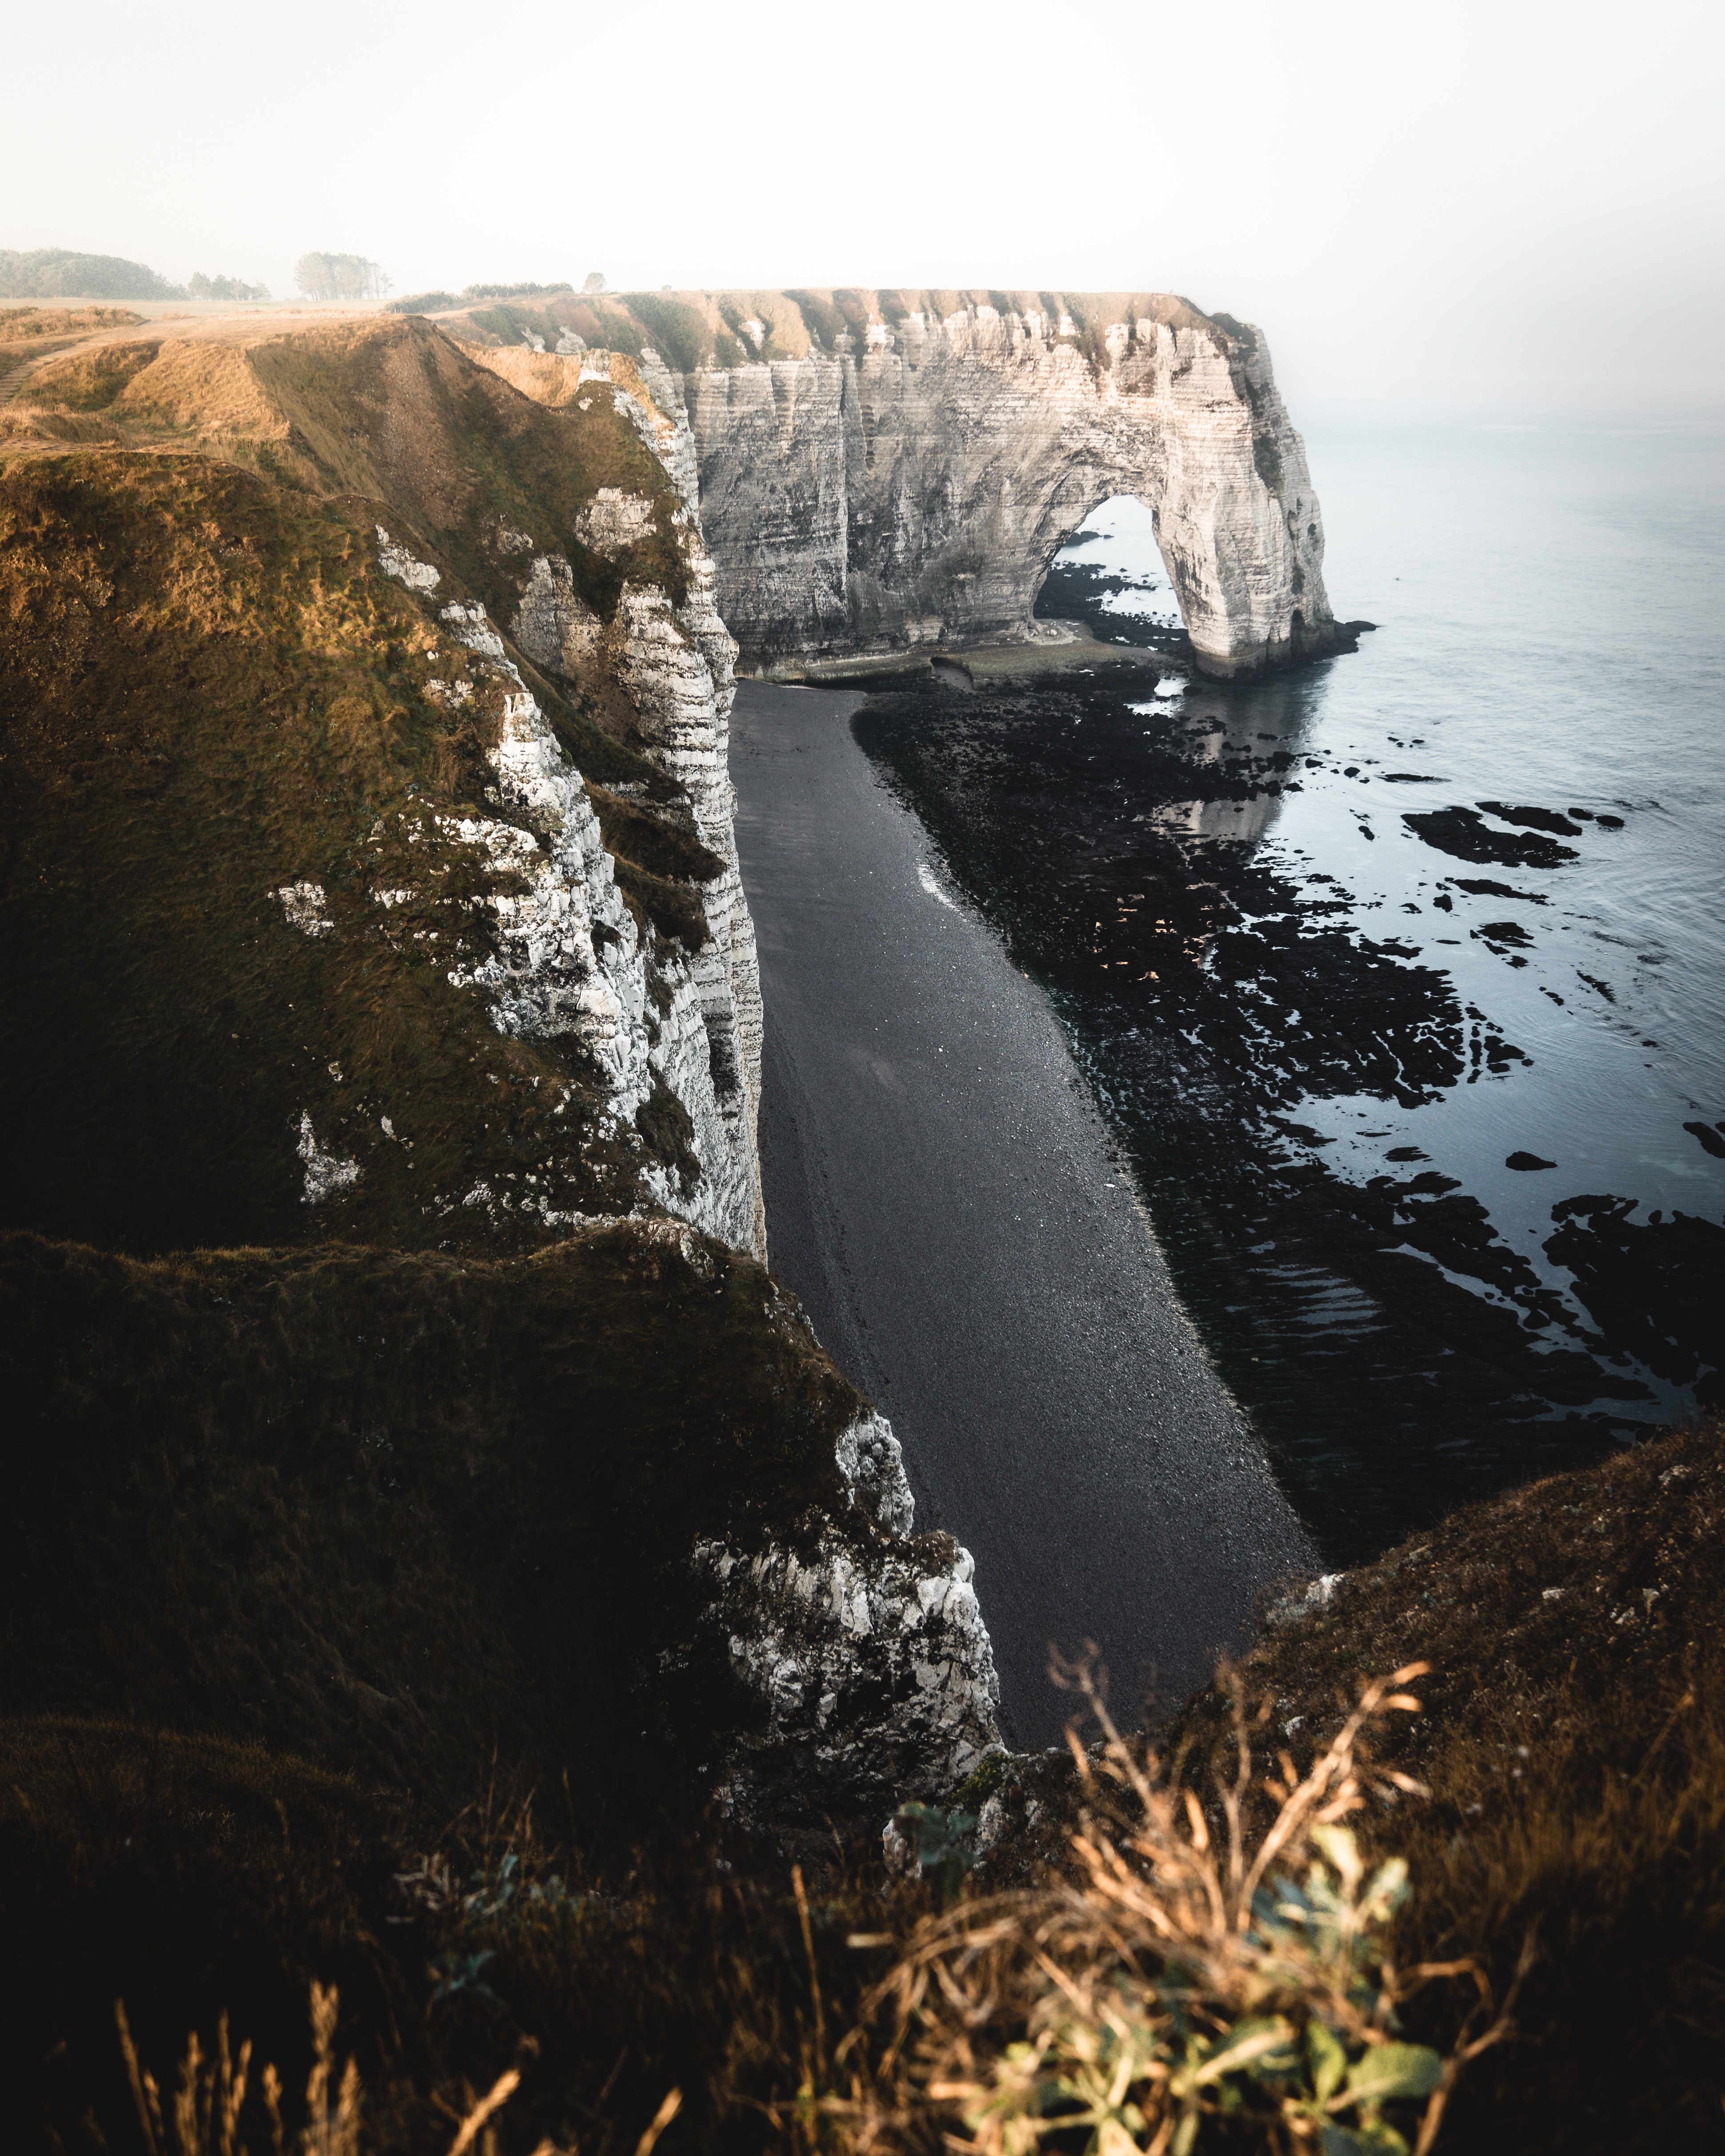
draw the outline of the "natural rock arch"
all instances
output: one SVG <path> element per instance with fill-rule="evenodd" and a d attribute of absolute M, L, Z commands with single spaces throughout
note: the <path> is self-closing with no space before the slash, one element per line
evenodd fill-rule
<path fill-rule="evenodd" d="M 903 304 L 906 295 L 845 294 L 855 327 L 793 356 L 692 369 L 682 382 L 699 466 L 702 522 L 717 568 L 719 607 L 747 660 L 1030 637 L 1034 596 L 1058 548 L 1101 500 L 1130 493 L 1153 510 L 1162 552 L 1199 667 L 1220 676 L 1254 671 L 1335 649 L 1352 639 L 1334 623 L 1322 579 L 1323 525 L 1301 443 L 1276 389 L 1265 341 L 1255 330 L 1166 295 L 1115 295 L 1043 305 L 1040 295 L 956 295 L 950 311 Z M 823 295 L 797 295 L 804 312 Z"/>

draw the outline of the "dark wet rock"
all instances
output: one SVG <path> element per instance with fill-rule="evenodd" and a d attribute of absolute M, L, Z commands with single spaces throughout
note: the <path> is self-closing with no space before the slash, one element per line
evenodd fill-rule
<path fill-rule="evenodd" d="M 1490 942 L 1524 948 L 1531 945 L 1532 939 L 1528 932 L 1515 921 L 1485 924 L 1472 932 L 1477 937 Z"/>
<path fill-rule="evenodd" d="M 1453 880 L 1455 888 L 1471 896 L 1503 898 L 1543 906 L 1548 901 L 1543 895 L 1524 892 L 1492 880 L 1484 879 L 1465 879 L 1458 877 Z"/>
<path fill-rule="evenodd" d="M 1699 1121 L 1686 1122 L 1683 1127 L 1686 1132 L 1696 1137 L 1706 1152 L 1713 1158 L 1725 1159 L 1725 1137 L 1719 1135 L 1719 1131 Z"/>
<path fill-rule="evenodd" d="M 1512 806 L 1492 801 L 1481 801 L 1477 805 L 1482 810 L 1504 822 L 1565 837 L 1580 835 L 1579 827 L 1558 812 L 1531 805 Z"/>
<path fill-rule="evenodd" d="M 1390 1149 L 1385 1155 L 1386 1159 L 1394 1163 L 1405 1163 L 1425 1160 L 1430 1157 L 1416 1145 L 1404 1145 Z"/>
<path fill-rule="evenodd" d="M 1431 812 L 1404 812 L 1403 820 L 1424 842 L 1448 855 L 1465 860 L 1516 867 L 1553 867 L 1579 858 L 1575 850 L 1543 836 L 1495 831 L 1486 825 L 1476 809 L 1456 806 Z"/>
<path fill-rule="evenodd" d="M 1057 560 L 1050 568 L 1033 610 L 1038 619 L 1084 623 L 1101 644 L 1123 644 L 1190 661 L 1194 649 L 1181 622 L 1174 594 L 1158 580 L 1133 578 L 1089 564 Z M 1143 598 L 1158 592 L 1167 612 L 1158 616 L 1112 611 L 1108 602 L 1130 591 Z"/>
<path fill-rule="evenodd" d="M 1718 1406 L 1725 1398 L 1725 1226 L 1682 1214 L 1638 1224 L 1629 1220 L 1638 1201 L 1609 1194 L 1571 1198 L 1552 1209 L 1557 1231 L 1543 1245 L 1547 1256 L 1571 1271 L 1577 1295 L 1605 1337 L 1667 1383 L 1693 1386 L 1702 1406 Z"/>
<path fill-rule="evenodd" d="M 1387 783 L 1430 784 L 1445 783 L 1441 778 L 1436 775 L 1396 772 L 1382 773 L 1383 779 Z"/>
<path fill-rule="evenodd" d="M 1613 814 L 1600 813 L 1596 815 L 1594 819 L 1599 828 L 1609 829 L 1622 829 L 1625 826 L 1625 818 Z"/>
<path fill-rule="evenodd" d="M 1506 1157 L 1505 1165 L 1507 1168 L 1519 1172 L 1531 1172 L 1552 1169 L 1557 1166 L 1556 1163 L 1544 1159 L 1527 1151 L 1518 1150 Z"/>
<path fill-rule="evenodd" d="M 1584 983 L 1594 989 L 1609 1002 L 1615 1004 L 1616 1001 L 1615 992 L 1609 984 L 1602 979 L 1588 974 L 1578 968 L 1578 976 Z"/>

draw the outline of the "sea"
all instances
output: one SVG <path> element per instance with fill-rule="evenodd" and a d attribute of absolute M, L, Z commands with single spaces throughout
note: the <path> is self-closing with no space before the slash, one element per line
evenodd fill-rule
<path fill-rule="evenodd" d="M 1327 1555 L 1349 1563 L 1464 1499 L 1591 1459 L 1725 1399 L 1725 427 L 1681 423 L 1389 424 L 1334 419 L 1307 433 L 1336 616 L 1371 622 L 1356 650 L 1256 683 L 1216 684 L 1194 671 L 1147 509 L 1129 498 L 1102 503 L 1055 559 L 1037 610 L 1090 625 L 1095 652 L 1063 675 L 872 699 L 853 722 L 860 744 L 925 824 L 947 874 L 1047 988 L 1144 1197 L 1190 1314 Z"/>

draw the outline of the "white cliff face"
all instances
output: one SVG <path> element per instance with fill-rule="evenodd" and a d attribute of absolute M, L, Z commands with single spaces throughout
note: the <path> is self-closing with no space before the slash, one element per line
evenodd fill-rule
<path fill-rule="evenodd" d="M 1332 648 L 1336 633 L 1322 574 L 1322 526 L 1301 443 L 1276 392 L 1261 333 L 1205 318 L 1182 302 L 1155 298 L 1081 348 L 1070 321 L 969 305 L 941 321 L 919 314 L 870 322 L 860 349 L 705 370 L 685 377 L 706 539 L 718 567 L 718 605 L 752 658 L 1033 636 L 1032 605 L 1054 553 L 1099 501 L 1114 494 L 1135 494 L 1155 512 L 1162 550 L 1200 667 L 1220 675 L 1250 670 Z"/>
<path fill-rule="evenodd" d="M 732 1748 L 719 1794 L 743 1821 L 798 1814 L 818 1818 L 824 1806 L 853 1810 L 883 1798 L 939 1794 L 963 1779 L 988 1751 L 999 1748 L 998 1676 L 973 1586 L 971 1556 L 944 1535 L 910 1540 L 914 1507 L 890 1424 L 870 1414 L 842 1434 L 836 1455 L 852 1494 L 852 1518 L 811 1524 L 809 1541 L 795 1548 L 777 1543 L 746 1555 L 715 1543 L 698 1544 L 693 1561 L 716 1593 L 708 1620 L 723 1630 L 733 1674 L 757 1702 L 763 1725 Z"/>
<path fill-rule="evenodd" d="M 733 698 L 736 647 L 716 604 L 716 568 L 701 536 L 693 442 L 675 382 L 649 352 L 638 367 L 603 352 L 559 362 L 545 357 L 525 385 L 548 399 L 607 393 L 657 457 L 682 498 L 674 521 L 688 584 L 680 605 L 658 583 L 625 583 L 613 619 L 605 623 L 579 597 L 568 560 L 552 552 L 535 555 L 510 633 L 521 651 L 547 673 L 578 685 L 603 674 L 625 689 L 646 752 L 689 795 L 696 836 L 725 865 L 701 890 L 711 941 L 691 964 L 709 1045 L 712 1086 L 737 1173 L 753 1177 L 755 1220 L 747 1246 L 764 1255 L 766 1224 L 760 1202 L 757 1147 L 762 1019 L 754 932 L 742 886 L 733 827 L 735 794 L 728 773 L 729 722 Z M 580 539 L 595 552 L 613 558 L 650 528 L 651 505 L 619 489 L 605 489 L 581 513 Z M 656 385 L 666 399 L 664 408 L 644 385 Z M 567 370 L 562 379 L 545 374 L 547 365 Z"/>
<path fill-rule="evenodd" d="M 503 672 L 510 683 L 501 737 L 490 755 L 502 803 L 521 824 L 468 819 L 455 831 L 525 880 L 525 892 L 491 899 L 497 917 L 496 943 L 483 962 L 454 980 L 486 991 L 497 1030 L 521 1036 L 573 1033 L 584 1042 L 612 1081 L 616 1116 L 629 1121 L 650 1096 L 655 1077 L 675 1093 L 690 1115 L 702 1172 L 691 1194 L 656 1163 L 643 1168 L 643 1177 L 668 1211 L 761 1256 L 761 1201 L 752 1125 L 746 1152 L 716 1092 L 701 976 L 713 969 L 669 947 L 657 952 L 658 969 L 671 1006 L 661 1018 L 651 1008 L 640 937 L 620 893 L 585 786 L 479 606 L 449 605 L 440 617 L 457 638 Z"/>
<path fill-rule="evenodd" d="M 514 886 L 480 901 L 492 916 L 482 947 L 450 972 L 452 983 L 480 991 L 497 1031 L 519 1038 L 575 1037 L 589 1052 L 608 1086 L 613 1124 L 628 1127 L 660 1083 L 676 1095 L 690 1116 L 701 1174 L 685 1192 L 681 1178 L 655 1160 L 642 1163 L 639 1179 L 665 1209 L 727 1242 L 762 1256 L 762 1209 L 752 1127 L 747 1152 L 737 1143 L 737 1117 L 720 1106 L 703 1008 L 701 964 L 674 945 L 657 945 L 651 955 L 665 1009 L 656 1006 L 649 988 L 647 952 L 622 895 L 581 774 L 570 761 L 480 604 L 451 602 L 437 616 L 445 631 L 475 656 L 477 674 L 501 690 L 502 719 L 489 759 L 496 777 L 496 815 L 439 818 L 444 839 L 482 850 Z M 291 920 L 310 935 L 326 932 L 321 892 L 315 886 L 292 886 L 279 896 Z M 387 544 L 379 557 L 384 571 L 422 594 L 430 589 L 421 563 Z M 308 1154 L 307 1190 L 318 1183 L 317 1203 L 336 1183 Z M 467 1202 L 490 1204 L 495 1194 L 480 1186 Z M 575 1223 L 547 1214 L 547 1227 Z"/>

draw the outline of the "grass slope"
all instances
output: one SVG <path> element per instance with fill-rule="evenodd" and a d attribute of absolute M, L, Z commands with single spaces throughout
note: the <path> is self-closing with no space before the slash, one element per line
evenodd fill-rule
<path fill-rule="evenodd" d="M 1414 1686 L 1424 1711 L 1381 1724 L 1369 1747 L 1374 1765 L 1419 1787 L 1375 1800 L 1355 1821 L 1371 1854 L 1406 1860 L 1414 1890 L 1394 1939 L 1402 1964 L 1475 1959 L 1501 2001 L 1529 1943 L 1535 1957 L 1517 1999 L 1515 2040 L 1482 2055 L 1464 2076 L 1440 2146 L 1464 2150 L 1662 2155 L 1718 2149 L 1725 2112 L 1725 1428 L 1714 1420 L 1620 1452 L 1599 1466 L 1540 1481 L 1460 1511 L 1342 1579 L 1330 1601 L 1261 1635 L 1240 1671 L 1261 1768 L 1309 1773 L 1367 1681 L 1421 1660 L 1431 1666 Z M 1087 1799 L 1068 1761 L 988 1764 L 958 1800 L 971 1810 L 998 1792 L 1009 1822 L 988 1874 L 1004 1882 L 1070 1865 L 1065 1840 Z M 1235 1759 L 1230 1689 L 1218 1684 L 1163 1722 L 1155 1743 L 1194 1791 L 1209 1798 Z M 1409 2035 L 1447 2049 L 1473 1996 L 1471 1986 L 1437 1985 L 1404 2012 Z"/>
<path fill-rule="evenodd" d="M 495 813 L 485 799 L 502 701 L 411 595 L 376 568 L 372 506 L 312 497 L 207 458 L 92 451 L 15 463 L 0 479 L 0 798 L 8 844 L 0 874 L 0 913 L 15 960 L 6 1020 L 12 1100 L 3 1150 L 10 1224 L 136 1250 L 347 1235 L 378 1243 L 494 1246 L 494 1231 L 459 1202 L 479 1183 L 541 1193 L 560 1211 L 627 1211 L 639 1201 L 637 1136 L 593 1129 L 606 1092 L 578 1044 L 500 1037 L 477 991 L 450 985 L 452 962 L 482 947 L 485 897 L 508 886 L 483 854 L 439 827 L 436 816 Z M 546 690 L 545 701 L 581 765 L 630 785 L 634 800 L 595 790 L 639 919 L 697 947 L 706 932 L 692 877 L 714 872 L 705 850 L 650 811 L 675 789 Z M 360 1180 L 329 1209 L 305 1206 L 298 1133 L 308 1114 L 320 1143 L 361 1164 Z M 277 892 L 304 880 L 325 888 L 332 930 L 313 938 L 290 925 Z M 519 1222 L 505 1238 L 544 1239 Z"/>
<path fill-rule="evenodd" d="M 259 1742 L 454 1808 L 470 1796 L 486 1764 L 562 1789 L 583 1823 L 614 1826 L 698 1801 L 721 1735 L 748 1711 L 731 1685 L 724 1644 L 703 1634 L 686 1557 L 697 1535 L 793 1537 L 809 1506 L 845 1510 L 832 1446 L 858 1402 L 761 1267 L 678 1226 L 623 1223 L 510 1261 L 361 1250 L 208 1252 L 146 1263 L 24 1235 L 0 1240 L 0 1368 L 9 1409 L 3 1450 L 9 1500 L 0 1535 L 0 1713 L 85 1715 Z"/>

